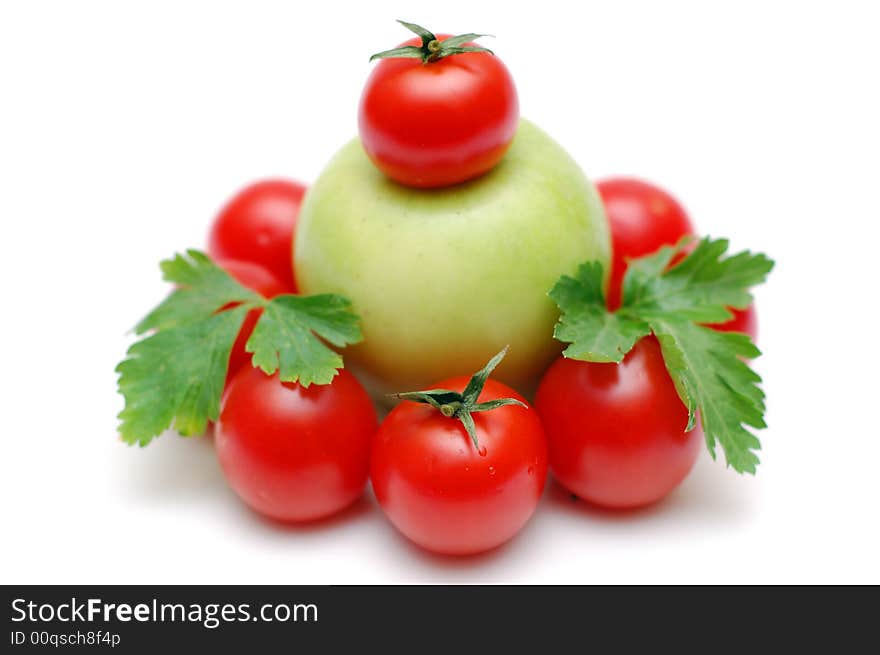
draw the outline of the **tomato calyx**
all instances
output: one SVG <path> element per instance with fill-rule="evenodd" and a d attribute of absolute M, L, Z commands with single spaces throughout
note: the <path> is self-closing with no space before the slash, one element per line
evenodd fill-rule
<path fill-rule="evenodd" d="M 433 389 L 392 394 L 392 397 L 431 405 L 447 418 L 455 418 L 461 422 L 472 441 L 475 448 L 479 450 L 479 444 L 472 414 L 476 412 L 489 411 L 503 406 L 516 405 L 527 407 L 523 402 L 513 398 L 503 398 L 482 402 L 476 402 L 491 373 L 503 359 L 508 350 L 507 346 L 487 362 L 485 367 L 473 375 L 461 393 L 445 389 Z"/>
<path fill-rule="evenodd" d="M 377 53 L 370 57 L 371 62 L 377 59 L 396 58 L 420 58 L 424 64 L 435 62 L 447 56 L 472 52 L 483 52 L 494 54 L 491 50 L 483 47 L 465 44 L 481 37 L 490 36 L 485 34 L 469 33 L 457 35 L 441 40 L 430 31 L 416 24 L 398 20 L 399 23 L 420 37 L 422 41 L 421 46 L 404 46 Z"/>

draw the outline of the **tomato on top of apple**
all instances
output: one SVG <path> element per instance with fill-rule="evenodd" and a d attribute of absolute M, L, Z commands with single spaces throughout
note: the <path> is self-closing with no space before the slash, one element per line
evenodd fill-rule
<path fill-rule="evenodd" d="M 376 54 L 370 60 L 381 59 L 365 85 L 359 106 L 359 130 L 364 149 L 375 165 L 393 180 L 408 186 L 430 188 L 460 183 L 481 175 L 496 165 L 509 147 L 515 133 L 519 116 L 517 95 L 513 80 L 503 62 L 490 51 L 474 44 L 473 40 L 485 35 L 471 33 L 454 36 L 434 34 L 418 25 L 399 21 L 418 36 L 393 49 Z"/>
<path fill-rule="evenodd" d="M 421 39 L 375 56 L 381 60 L 366 84 L 360 104 L 360 138 L 349 143 L 331 160 L 307 194 L 298 221 L 294 257 L 295 276 L 304 294 L 337 293 L 350 299 L 361 318 L 365 341 L 347 350 L 346 359 L 377 396 L 404 388 L 422 388 L 434 381 L 477 370 L 486 354 L 509 344 L 511 355 L 499 366 L 498 378 L 529 396 L 539 377 L 561 349 L 552 336 L 557 313 L 546 293 L 561 274 L 572 273 L 585 258 L 608 264 L 610 246 L 607 224 L 598 194 L 574 160 L 550 137 L 528 121 L 518 119 L 518 103 L 512 79 L 500 59 L 472 42 L 479 34 L 439 37 L 419 26 L 405 23 Z"/>

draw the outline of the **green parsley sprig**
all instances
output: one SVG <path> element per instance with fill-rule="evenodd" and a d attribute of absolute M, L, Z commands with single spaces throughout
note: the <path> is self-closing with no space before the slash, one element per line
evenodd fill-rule
<path fill-rule="evenodd" d="M 724 239 L 705 238 L 679 263 L 669 266 L 686 248 L 687 240 L 630 262 L 623 283 L 622 305 L 615 313 L 607 310 L 603 287 L 603 267 L 597 261 L 582 264 L 574 277 L 562 276 L 549 294 L 562 312 L 553 336 L 568 344 L 563 354 L 568 358 L 593 362 L 620 362 L 639 339 L 653 333 L 659 341 L 667 369 L 688 412 L 687 431 L 694 429 L 699 413 L 707 445 L 714 459 L 716 442 L 721 445 L 728 465 L 738 472 L 755 473 L 761 443 L 749 428 L 764 428 L 764 393 L 758 385 L 762 380 L 745 361 L 761 354 L 748 335 L 714 330 L 703 325 L 731 319 L 730 307 L 744 309 L 753 299 L 748 289 L 764 281 L 774 264 L 767 256 L 745 252 L 726 257 L 729 242 Z"/>
<path fill-rule="evenodd" d="M 343 366 L 342 356 L 323 342 L 339 347 L 359 342 L 362 337 L 358 318 L 347 299 L 331 294 L 308 296 L 281 295 L 269 300 L 242 286 L 201 252 L 190 250 L 160 264 L 164 279 L 176 285 L 176 289 L 135 327 L 135 333 L 142 337 L 128 349 L 125 359 L 117 365 L 118 389 L 125 399 L 125 408 L 119 413 L 121 435 L 126 442 L 143 446 L 171 426 L 182 435 L 202 434 L 209 421 L 216 420 L 232 347 L 248 311 L 262 308 L 262 313 L 246 345 L 246 350 L 253 354 L 253 364 L 270 375 L 278 371 L 282 381 L 298 382 L 304 386 L 329 383 Z"/>

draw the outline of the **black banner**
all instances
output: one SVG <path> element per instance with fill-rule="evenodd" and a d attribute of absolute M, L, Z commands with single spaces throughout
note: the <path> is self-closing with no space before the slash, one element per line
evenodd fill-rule
<path fill-rule="evenodd" d="M 774 635 L 790 646 L 801 641 L 815 647 L 824 642 L 840 653 L 845 644 L 864 647 L 875 641 L 869 631 L 878 610 L 876 589 L 585 587 L 214 587 L 33 586 L 1 588 L 7 627 L 0 651 L 12 653 L 39 650 L 87 652 L 154 652 L 158 649 L 217 648 L 264 652 L 275 647 L 289 653 L 305 647 L 314 652 L 334 652 L 357 645 L 359 649 L 401 645 L 415 651 L 444 647 L 470 653 L 478 644 L 496 653 L 501 644 L 535 645 L 550 651 L 562 638 L 581 649 L 608 650 L 600 645 L 614 645 L 610 652 L 626 652 L 647 646 L 686 648 L 700 644 L 702 650 L 718 645 L 766 645 Z M 708 642 L 697 634 L 715 634 Z"/>

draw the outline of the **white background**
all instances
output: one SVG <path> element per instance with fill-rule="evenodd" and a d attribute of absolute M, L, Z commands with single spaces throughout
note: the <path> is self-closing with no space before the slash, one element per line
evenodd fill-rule
<path fill-rule="evenodd" d="M 880 144 L 880 46 L 876 5 L 869 2 L 607 3 L 413 2 L 316 3 L 248 2 L 3 2 L 0 11 L 0 265 L 2 273 L 0 467 L 3 536 L 0 540 L 0 580 L 4 583 L 708 582 L 880 582 L 878 513 L 880 452 L 877 311 Z M 551 483 L 536 516 L 517 539 L 494 553 L 463 560 L 428 556 L 394 533 L 369 495 L 342 516 L 313 526 L 281 528 L 251 514 L 226 486 L 209 443 L 166 435 L 142 451 L 117 441 L 115 415 L 121 408 L 113 368 L 131 341 L 126 332 L 164 292 L 156 263 L 176 250 L 203 244 L 207 224 L 226 197 L 244 183 L 270 174 L 313 180 L 335 150 L 356 132 L 356 101 L 370 68 L 366 57 L 405 38 L 398 16 L 443 32 L 483 31 L 498 35 L 490 44 L 514 72 L 524 113 L 561 142 L 594 178 L 619 172 L 650 178 L 679 194 L 702 230 L 774 256 L 778 267 L 758 296 L 764 357 L 757 361 L 770 401 L 759 475 L 743 478 L 705 456 L 685 484 L 657 507 L 623 515 L 573 504 Z"/>

